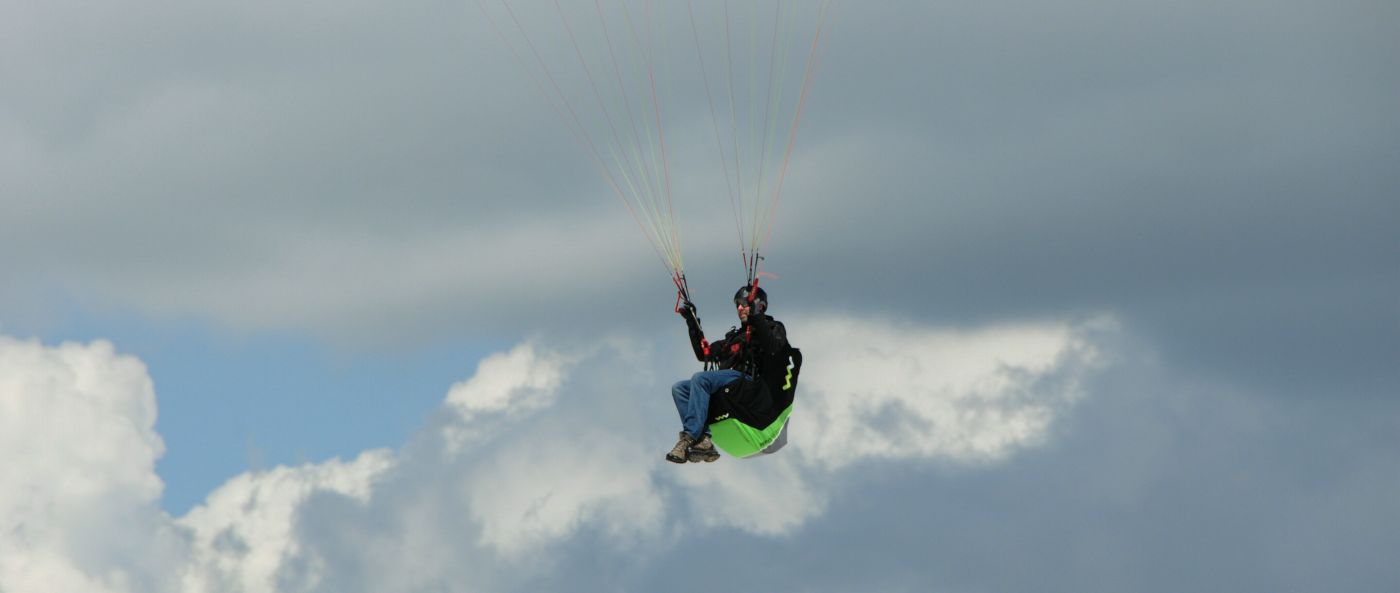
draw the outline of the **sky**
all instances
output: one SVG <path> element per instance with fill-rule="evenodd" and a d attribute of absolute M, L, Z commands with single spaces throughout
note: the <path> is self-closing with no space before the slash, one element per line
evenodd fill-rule
<path fill-rule="evenodd" d="M 775 456 L 679 466 L 663 461 L 679 427 L 666 389 L 696 369 L 667 271 L 519 54 L 494 2 L 0 2 L 0 437 L 0 591 L 186 592 L 419 591 L 701 591 L 723 582 L 805 592 L 1185 591 L 1394 591 L 1400 588 L 1400 396 L 1400 5 L 1378 1 L 831 3 L 764 265 L 771 309 L 806 356 L 787 448 Z M 693 70 L 675 67 L 666 86 L 669 163 L 690 288 L 710 334 L 734 324 L 728 298 L 743 279 L 721 173 L 708 149 L 710 115 Z M 545 62 L 568 63 L 552 3 L 511 3 Z M 560 67 L 560 95 L 587 98 L 587 79 Z M 655 28 L 678 55 L 695 47 L 687 29 Z M 567 3 L 586 41 L 588 6 Z"/>

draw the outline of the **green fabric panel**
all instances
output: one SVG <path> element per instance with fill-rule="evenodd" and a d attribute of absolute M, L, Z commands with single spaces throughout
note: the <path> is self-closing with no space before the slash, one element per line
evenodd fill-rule
<path fill-rule="evenodd" d="M 761 430 L 743 423 L 733 417 L 709 425 L 713 442 L 729 455 L 741 458 L 751 456 L 773 443 L 781 431 L 793 407 L 789 406 L 769 425 Z"/>

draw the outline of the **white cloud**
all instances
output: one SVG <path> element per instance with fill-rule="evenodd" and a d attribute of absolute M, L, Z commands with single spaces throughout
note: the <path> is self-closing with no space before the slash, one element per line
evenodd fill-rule
<path fill-rule="evenodd" d="M 634 440 L 606 434 L 569 435 L 560 431 L 537 435 L 473 469 L 462 481 L 472 517 L 482 525 L 481 542 L 509 556 L 519 556 L 567 536 L 582 524 L 591 522 L 602 526 L 614 538 L 631 538 L 654 534 L 665 518 L 665 503 L 660 491 L 653 482 L 654 456 Z"/>
<path fill-rule="evenodd" d="M 797 451 L 815 463 L 833 468 L 870 459 L 941 458 L 966 461 L 999 459 L 1042 438 L 1059 408 L 1079 397 L 1077 379 L 1097 362 L 1098 351 L 1082 332 L 1085 328 L 1112 322 L 1100 320 L 1081 327 L 1062 322 L 997 326 L 973 331 L 947 331 L 866 319 L 826 318 L 796 327 L 812 347 L 804 348 L 812 362 L 804 365 L 801 383 L 801 409 L 791 437 Z"/>
<path fill-rule="evenodd" d="M 69 343 L 54 347 L 0 336 L 0 483 L 0 591 L 108 591 L 163 590 L 173 576 L 166 563 L 178 559 L 178 546 L 156 507 L 163 487 L 153 468 L 164 447 L 153 428 L 157 417 L 154 390 L 143 363 L 132 357 L 117 354 L 110 343 L 100 341 L 85 345 Z"/>
<path fill-rule="evenodd" d="M 691 468 L 674 478 L 683 486 L 690 519 L 705 527 L 718 528 L 735 528 L 761 536 L 784 535 L 825 511 L 826 493 L 800 462 L 786 455 L 766 457 L 755 461 L 715 463 L 699 468 Z"/>
<path fill-rule="evenodd" d="M 447 394 L 446 403 L 457 409 L 468 423 L 477 414 L 513 410 L 520 412 L 534 411 L 549 404 L 549 400 L 563 379 L 564 357 L 538 353 L 532 344 L 521 345 L 506 353 L 489 356 L 478 365 L 477 373 L 470 379 L 453 385 Z"/>
<path fill-rule="evenodd" d="M 994 462 L 1040 441 L 1059 412 L 1077 397 L 1076 380 L 1096 364 L 1091 324 L 1040 323 L 955 332 L 836 317 L 787 320 L 806 360 L 789 448 L 774 457 L 678 467 L 661 460 L 675 419 L 669 402 L 660 402 L 669 379 L 635 371 L 636 367 L 675 368 L 672 352 L 609 338 L 565 353 L 531 342 L 484 359 L 472 377 L 451 387 L 439 416 L 398 453 L 371 450 L 350 461 L 334 460 L 235 476 L 181 519 L 156 510 L 161 486 L 152 469 L 161 444 L 154 432 L 155 396 L 141 361 L 115 354 L 110 344 L 43 346 L 34 342 L 0 341 L 0 384 L 5 391 L 2 462 L 20 469 L 6 475 L 0 509 L 11 523 L 1 535 L 0 589 L 51 590 L 221 592 L 408 590 L 449 582 L 462 590 L 523 588 L 525 575 L 550 571 L 552 555 L 584 532 L 601 539 L 599 554 L 676 546 L 698 531 L 725 529 L 761 538 L 787 535 L 825 514 L 830 486 L 847 466 L 889 459 Z M 133 552 L 131 541 L 162 552 L 150 557 Z M 657 399 L 637 400 L 637 390 L 656 390 Z"/>
<path fill-rule="evenodd" d="M 724 463 L 710 471 L 689 471 L 677 479 L 686 487 L 696 519 L 703 525 L 736 528 L 763 536 L 788 533 L 824 512 L 827 497 L 822 484 L 850 465 L 890 460 L 943 460 L 967 463 L 994 462 L 1042 441 L 1059 413 L 1081 396 L 1079 380 L 1102 363 L 1093 335 L 1114 328 L 1111 318 L 1098 318 L 1081 323 L 1055 322 L 1013 324 L 965 331 L 944 330 L 875 319 L 822 316 L 787 319 L 790 337 L 805 353 L 796 406 L 790 425 L 790 446 L 777 455 L 751 461 Z"/>
<path fill-rule="evenodd" d="M 564 377 L 564 373 L 573 362 L 571 358 L 555 352 L 539 352 L 532 344 L 524 343 L 507 352 L 489 356 L 481 361 L 474 376 L 451 387 L 446 398 L 446 407 L 460 416 L 460 421 L 447 424 L 443 429 L 446 447 L 451 454 L 457 453 L 470 439 L 481 436 L 482 432 L 490 429 L 495 423 L 473 421 L 486 416 L 503 416 L 507 418 L 516 418 L 533 413 L 550 405 Z"/>
<path fill-rule="evenodd" d="M 386 450 L 367 451 L 353 462 L 331 461 L 294 467 L 280 467 L 264 472 L 247 473 L 234 478 L 212 493 L 204 504 L 193 509 L 178 522 L 193 534 L 194 552 L 183 588 L 188 591 L 219 591 L 233 582 L 250 591 L 276 591 L 278 574 L 287 558 L 302 551 L 294 530 L 298 512 L 313 494 L 328 492 L 343 494 L 361 502 L 367 502 L 374 480 L 392 464 L 392 456 Z"/>

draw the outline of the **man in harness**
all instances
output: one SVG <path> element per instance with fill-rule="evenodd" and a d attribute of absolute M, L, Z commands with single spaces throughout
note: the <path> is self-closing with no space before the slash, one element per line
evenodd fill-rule
<path fill-rule="evenodd" d="M 716 461 L 720 455 L 715 444 L 733 455 L 742 457 L 775 451 L 786 442 L 786 420 L 791 408 L 801 361 L 801 352 L 789 345 L 784 325 L 766 313 L 768 303 L 765 291 L 755 284 L 742 286 L 735 294 L 734 302 L 741 325 L 728 331 L 724 338 L 713 343 L 706 342 L 694 304 L 686 300 L 676 310 L 686 321 L 696 359 L 705 363 L 705 369 L 673 385 L 672 394 L 682 425 L 677 443 L 665 458 L 675 463 Z"/>

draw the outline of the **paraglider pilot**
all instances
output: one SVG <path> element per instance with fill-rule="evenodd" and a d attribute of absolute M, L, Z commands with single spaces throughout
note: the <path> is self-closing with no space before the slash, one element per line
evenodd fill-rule
<path fill-rule="evenodd" d="M 706 341 L 693 303 L 686 299 L 676 310 L 686 321 L 692 346 L 697 360 L 706 363 L 706 369 L 674 384 L 672 394 L 682 425 L 678 441 L 665 458 L 674 463 L 714 461 L 720 457 L 707 428 L 712 398 L 723 391 L 730 405 L 762 411 L 773 406 L 769 393 L 780 392 L 787 371 L 789 346 L 784 325 L 767 314 L 767 294 L 755 283 L 740 288 L 734 295 L 734 303 L 741 325 L 730 329 L 722 340 L 712 343 Z"/>

